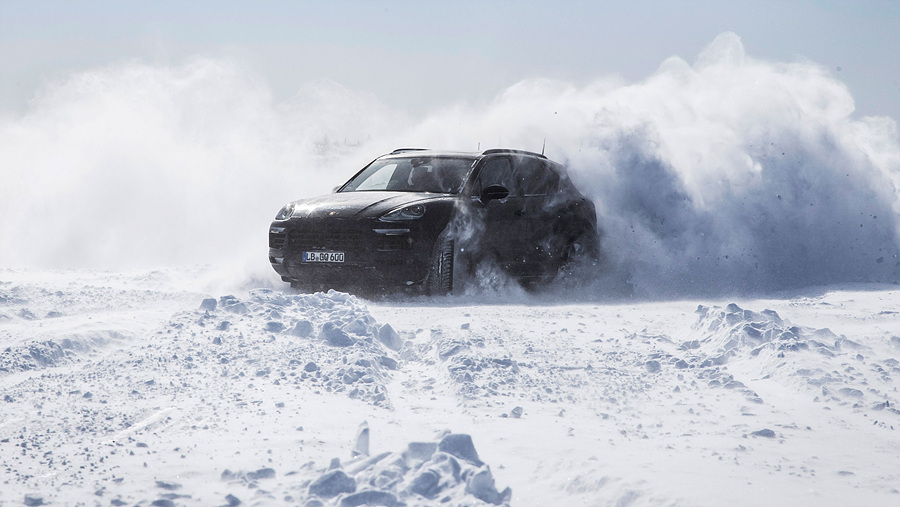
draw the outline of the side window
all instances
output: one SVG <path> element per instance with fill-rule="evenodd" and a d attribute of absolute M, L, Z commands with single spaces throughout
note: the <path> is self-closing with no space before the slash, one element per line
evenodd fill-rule
<path fill-rule="evenodd" d="M 513 176 L 512 164 L 508 158 L 495 158 L 486 162 L 479 175 L 473 192 L 479 196 L 483 189 L 491 185 L 501 185 L 505 187 L 510 191 L 510 195 L 515 195 L 515 182 Z"/>
<path fill-rule="evenodd" d="M 559 175 L 546 165 L 537 159 L 527 158 L 521 161 L 517 167 L 515 176 L 518 194 L 524 196 L 536 196 L 553 194 L 557 191 L 559 183 Z"/>

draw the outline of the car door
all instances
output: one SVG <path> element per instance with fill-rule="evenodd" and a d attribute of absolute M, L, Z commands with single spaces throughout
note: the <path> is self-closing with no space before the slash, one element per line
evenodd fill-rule
<path fill-rule="evenodd" d="M 523 227 L 523 237 L 525 245 L 524 262 L 531 265 L 533 271 L 541 271 L 542 267 L 553 260 L 559 249 L 557 234 L 561 217 L 560 212 L 561 203 L 558 194 L 560 176 L 543 160 L 533 157 L 521 157 L 515 165 L 515 181 L 516 191 L 521 197 L 526 222 Z"/>
<path fill-rule="evenodd" d="M 509 156 L 498 156 L 485 160 L 476 177 L 472 190 L 472 204 L 471 208 L 474 219 L 473 229 L 479 229 L 477 246 L 483 253 L 497 261 L 502 267 L 508 269 L 524 260 L 525 245 L 527 241 L 527 221 L 524 200 L 515 190 L 514 164 Z M 481 197 L 484 189 L 492 185 L 500 185 L 509 190 L 509 195 L 503 199 L 495 199 L 485 202 Z"/>

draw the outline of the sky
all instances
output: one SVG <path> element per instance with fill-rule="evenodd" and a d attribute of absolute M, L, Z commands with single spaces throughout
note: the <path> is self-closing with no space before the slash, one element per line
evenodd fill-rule
<path fill-rule="evenodd" d="M 900 119 L 900 3 L 891 0 L 835 1 L 777 1 L 737 2 L 640 0 L 629 2 L 577 1 L 332 1 L 328 2 L 156 1 L 34 1 L 0 0 L 0 112 L 22 114 L 42 87 L 78 72 L 129 61 L 158 65 L 179 65 L 198 57 L 229 58 L 261 75 L 277 100 L 290 97 L 306 83 L 327 79 L 360 92 L 369 92 L 390 107 L 418 114 L 459 102 L 477 104 L 491 100 L 499 92 L 526 78 L 549 78 L 582 84 L 611 75 L 628 82 L 638 82 L 650 75 L 671 55 L 690 61 L 720 33 L 731 31 L 740 37 L 748 54 L 758 59 L 783 62 L 814 61 L 850 87 L 860 116 L 884 115 Z"/>

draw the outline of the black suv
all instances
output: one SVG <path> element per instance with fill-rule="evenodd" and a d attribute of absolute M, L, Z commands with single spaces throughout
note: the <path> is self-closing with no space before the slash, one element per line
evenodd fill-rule
<path fill-rule="evenodd" d="M 289 203 L 280 210 L 269 228 L 269 259 L 276 272 L 294 287 L 312 290 L 332 288 L 377 291 L 398 287 L 418 288 L 429 294 L 447 294 L 462 282 L 472 279 L 481 266 L 497 267 L 526 286 L 553 280 L 576 262 L 597 263 L 599 258 L 599 239 L 594 205 L 574 187 L 562 166 L 537 153 L 493 148 L 476 154 L 415 149 L 398 149 L 371 162 L 332 194 Z"/>

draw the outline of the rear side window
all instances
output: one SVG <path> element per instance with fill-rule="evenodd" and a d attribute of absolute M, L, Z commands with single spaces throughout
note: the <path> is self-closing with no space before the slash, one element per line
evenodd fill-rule
<path fill-rule="evenodd" d="M 507 158 L 494 158 L 485 163 L 478 177 L 474 190 L 476 195 L 480 195 L 485 188 L 491 185 L 501 185 L 509 190 L 512 196 L 515 191 L 515 183 L 511 161 Z"/>
<path fill-rule="evenodd" d="M 553 194 L 558 190 L 559 184 L 559 175 L 549 167 L 541 161 L 533 158 L 524 158 L 517 165 L 515 175 L 517 194 L 523 196 L 536 196 Z"/>

